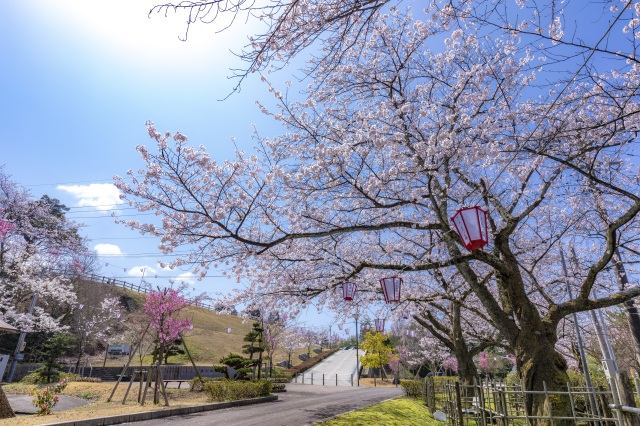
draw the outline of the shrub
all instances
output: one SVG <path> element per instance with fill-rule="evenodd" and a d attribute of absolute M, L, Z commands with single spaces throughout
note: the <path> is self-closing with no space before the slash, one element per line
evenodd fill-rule
<path fill-rule="evenodd" d="M 68 383 L 69 382 L 85 382 L 98 383 L 103 381 L 100 378 L 94 377 L 82 377 L 78 374 L 72 373 L 59 372 L 56 376 L 59 380 L 63 380 Z M 41 375 L 39 370 L 37 370 L 24 377 L 19 381 L 22 383 L 35 385 L 38 384 L 43 384 L 48 383 L 46 376 Z"/>
<path fill-rule="evenodd" d="M 283 383 L 274 382 L 272 386 L 272 392 L 278 392 L 283 391 L 286 389 L 286 385 L 287 384 Z"/>
<path fill-rule="evenodd" d="M 422 382 L 417 380 L 400 380 L 400 384 L 405 394 L 405 396 L 417 398 L 422 398 L 423 387 Z"/>
<path fill-rule="evenodd" d="M 21 378 L 20 382 L 26 384 L 33 384 L 31 385 L 44 383 L 43 379 L 40 375 L 39 373 L 33 372 Z"/>
<path fill-rule="evenodd" d="M 237 381 L 224 380 L 220 381 L 209 381 L 203 384 L 204 390 L 208 396 L 210 401 L 231 401 L 266 396 L 270 395 L 272 388 L 272 384 L 269 380 L 251 381 Z"/>
<path fill-rule="evenodd" d="M 51 410 L 57 403 L 59 399 L 57 395 L 65 389 L 68 383 L 66 380 L 62 380 L 61 382 L 53 386 L 42 389 L 34 389 L 31 394 L 34 398 L 33 403 L 37 409 L 37 415 L 46 415 L 51 414 Z"/>
<path fill-rule="evenodd" d="M 197 378 L 199 377 L 194 377 L 189 383 L 190 391 L 193 392 L 200 392 L 204 391 L 204 384 L 208 382 L 215 381 L 219 381 L 223 379 L 219 378 L 216 378 L 204 377 L 201 379 Z"/>

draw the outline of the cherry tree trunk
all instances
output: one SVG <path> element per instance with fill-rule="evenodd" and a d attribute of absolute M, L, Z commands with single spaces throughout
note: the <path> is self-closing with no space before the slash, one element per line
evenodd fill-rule
<path fill-rule="evenodd" d="M 554 345 L 544 338 L 536 338 L 536 333 L 528 333 L 520 339 L 515 349 L 518 371 L 525 391 L 543 391 L 545 387 L 549 391 L 567 391 L 568 376 L 567 371 L 567 364 L 563 356 L 554 349 Z M 549 395 L 528 393 L 525 399 L 526 409 L 531 416 L 547 416 L 551 415 L 561 417 L 571 415 L 571 408 L 569 398 L 561 395 Z M 554 419 L 553 425 L 568 424 L 569 422 Z M 539 420 L 533 424 L 540 425 L 550 424 L 551 421 Z"/>
<path fill-rule="evenodd" d="M 10 405 L 8 400 L 1 386 L 0 387 L 0 419 L 11 418 L 16 417 L 14 412 Z"/>
<path fill-rule="evenodd" d="M 463 354 L 457 350 L 455 354 L 458 365 L 458 374 L 461 384 L 466 385 L 473 385 L 474 379 L 478 376 L 478 372 L 475 364 L 471 355 L 465 350 Z"/>

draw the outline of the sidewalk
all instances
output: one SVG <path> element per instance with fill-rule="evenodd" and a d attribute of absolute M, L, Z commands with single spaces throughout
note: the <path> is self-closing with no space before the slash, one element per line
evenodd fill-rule
<path fill-rule="evenodd" d="M 6 395 L 9 402 L 13 410 L 17 414 L 36 414 L 37 410 L 33 403 L 34 397 L 29 395 Z M 82 398 L 64 395 L 58 395 L 59 400 L 57 404 L 53 407 L 52 411 L 63 411 L 92 403 L 93 401 Z"/>

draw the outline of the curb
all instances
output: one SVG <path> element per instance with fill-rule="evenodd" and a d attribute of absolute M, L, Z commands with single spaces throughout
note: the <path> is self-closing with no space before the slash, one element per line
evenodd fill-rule
<path fill-rule="evenodd" d="M 130 422 L 142 421 L 181 415 L 186 415 L 216 410 L 268 402 L 272 402 L 278 400 L 278 395 L 269 395 L 271 396 L 234 401 L 215 403 L 193 406 L 170 408 L 163 410 L 149 411 L 105 417 L 74 420 L 70 421 L 45 424 L 40 426 L 104 426 Z"/>

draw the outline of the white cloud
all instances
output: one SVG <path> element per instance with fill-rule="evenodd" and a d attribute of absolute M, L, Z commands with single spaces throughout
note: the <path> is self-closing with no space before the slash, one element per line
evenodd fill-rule
<path fill-rule="evenodd" d="M 123 202 L 120 198 L 120 191 L 112 184 L 91 184 L 89 185 L 58 185 L 57 189 L 68 193 L 74 196 L 78 201 L 78 206 L 87 206 L 94 207 L 99 210 L 109 210 L 118 204 L 122 204 Z"/>
<path fill-rule="evenodd" d="M 194 284 L 195 282 L 194 274 L 190 272 L 186 272 L 179 275 L 174 278 L 174 280 L 178 283 L 184 282 L 188 284 Z"/>
<path fill-rule="evenodd" d="M 117 245 L 109 244 L 96 244 L 94 247 L 95 252 L 100 256 L 105 255 L 121 255 L 123 254 L 121 250 Z"/>
<path fill-rule="evenodd" d="M 156 275 L 158 271 L 154 268 L 149 266 L 143 266 L 135 266 L 128 270 L 127 274 L 132 277 L 142 277 L 143 275 L 146 277 L 151 277 Z"/>

